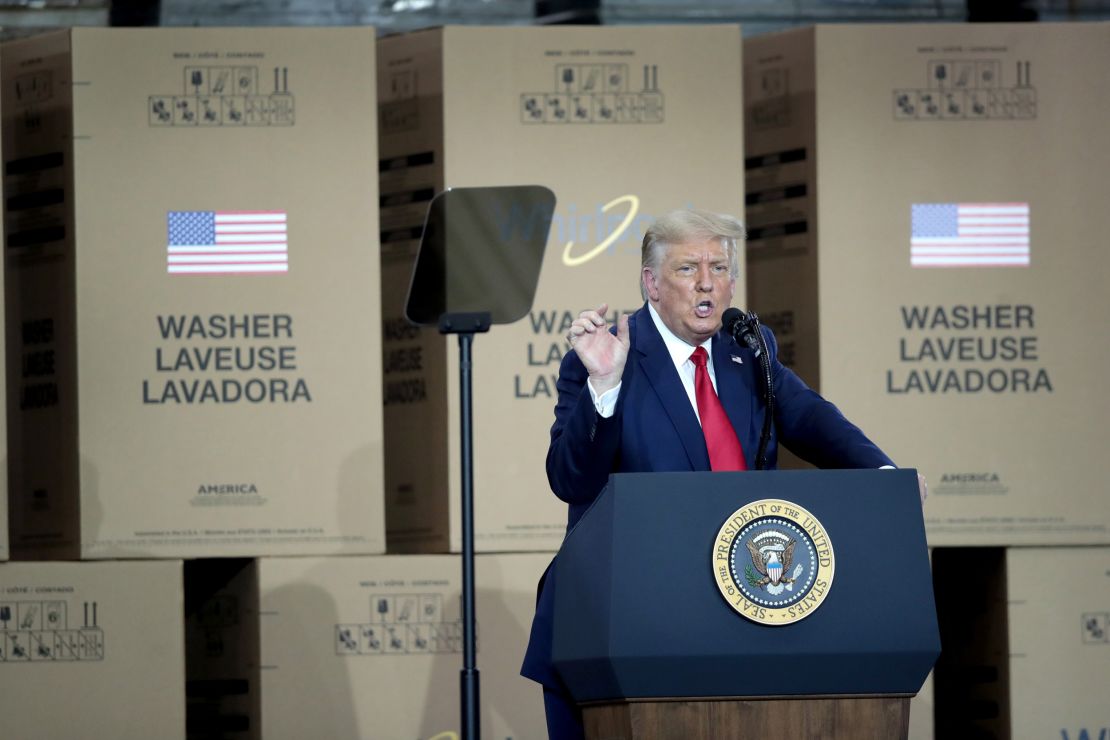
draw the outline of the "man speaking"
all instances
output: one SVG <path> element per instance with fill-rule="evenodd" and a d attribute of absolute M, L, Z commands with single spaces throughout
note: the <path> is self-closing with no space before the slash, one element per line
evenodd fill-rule
<path fill-rule="evenodd" d="M 684 209 L 664 215 L 648 228 L 642 243 L 641 291 L 647 303 L 632 315 L 621 316 L 616 327 L 606 326 L 606 304 L 581 312 L 566 335 L 572 349 L 563 359 L 557 384 L 558 396 L 546 466 L 553 493 L 569 504 L 568 531 L 606 486 L 609 475 L 618 472 L 685 471 L 740 471 L 753 469 L 763 423 L 764 400 L 760 390 L 760 363 L 754 352 L 722 330 L 722 313 L 731 306 L 739 265 L 739 248 L 745 229 L 734 217 Z M 835 407 L 779 362 L 773 333 L 760 326 L 768 351 L 774 395 L 772 434 L 766 445 L 766 468 L 775 468 L 779 443 L 820 468 L 878 468 L 894 463 Z M 581 716 L 550 663 L 554 586 L 550 567 L 543 580 L 522 674 L 543 684 L 549 732 L 553 739 L 582 737 Z"/>

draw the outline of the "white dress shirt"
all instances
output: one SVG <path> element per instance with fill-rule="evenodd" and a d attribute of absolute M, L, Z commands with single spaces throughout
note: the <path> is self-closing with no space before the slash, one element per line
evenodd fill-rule
<path fill-rule="evenodd" d="M 664 323 L 654 307 L 649 302 L 648 307 L 650 316 L 661 336 L 675 366 L 695 414 L 699 418 L 695 390 L 695 379 L 696 367 L 690 358 L 696 348 L 690 345 L 675 335 Z M 622 383 L 600 395 L 598 395 L 591 382 L 587 381 L 587 385 L 598 414 L 605 419 L 613 415 Z M 715 372 L 712 360 L 712 336 L 700 345 L 705 348 L 709 356 L 706 368 L 716 393 L 716 383 Z"/>

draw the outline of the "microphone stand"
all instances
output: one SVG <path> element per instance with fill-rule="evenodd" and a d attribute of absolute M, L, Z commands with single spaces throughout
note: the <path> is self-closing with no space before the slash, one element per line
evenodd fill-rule
<path fill-rule="evenodd" d="M 728 309 L 736 312 L 737 316 L 734 320 L 729 322 L 732 326 L 729 330 L 734 340 L 747 346 L 755 355 L 760 363 L 761 373 L 761 382 L 765 411 L 759 444 L 755 458 L 755 466 L 757 470 L 765 470 L 767 465 L 766 449 L 769 443 L 772 428 L 774 405 L 773 379 L 770 364 L 768 346 L 760 328 L 758 317 L 755 312 L 744 313 L 738 309 Z"/>
<path fill-rule="evenodd" d="M 762 371 L 765 411 L 759 444 L 755 460 L 757 470 L 765 470 L 767 466 L 766 450 L 770 440 L 774 409 L 774 402 L 773 381 L 770 364 L 768 347 L 759 325 L 758 316 L 752 311 L 750 317 L 760 349 L 759 358 Z"/>
<path fill-rule="evenodd" d="M 479 672 L 476 666 L 476 637 L 474 559 L 472 407 L 472 369 L 471 350 L 474 334 L 488 332 L 492 321 L 490 312 L 446 314 L 440 317 L 438 327 L 441 334 L 458 334 L 460 405 L 462 492 L 462 612 L 463 634 L 463 667 L 460 672 L 461 735 L 463 740 L 480 740 L 479 693 Z"/>

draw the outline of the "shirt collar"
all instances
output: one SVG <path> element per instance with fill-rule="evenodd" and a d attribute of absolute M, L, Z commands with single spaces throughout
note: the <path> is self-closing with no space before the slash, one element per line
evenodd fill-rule
<path fill-rule="evenodd" d="M 662 338 L 675 366 L 680 367 L 689 359 L 695 348 L 675 335 L 665 324 L 653 305 L 649 302 L 648 307 L 651 318 Z M 706 348 L 709 358 L 712 358 L 712 335 L 700 345 Z"/>

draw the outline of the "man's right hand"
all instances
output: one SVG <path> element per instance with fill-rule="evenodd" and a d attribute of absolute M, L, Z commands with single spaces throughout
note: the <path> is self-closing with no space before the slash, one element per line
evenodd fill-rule
<path fill-rule="evenodd" d="M 596 310 L 584 310 L 572 324 L 566 338 L 589 373 L 589 381 L 595 392 L 600 395 L 620 384 L 630 344 L 628 323 L 629 317 L 626 313 L 619 318 L 616 336 L 610 333 L 604 316 L 608 306 L 602 303 Z"/>

